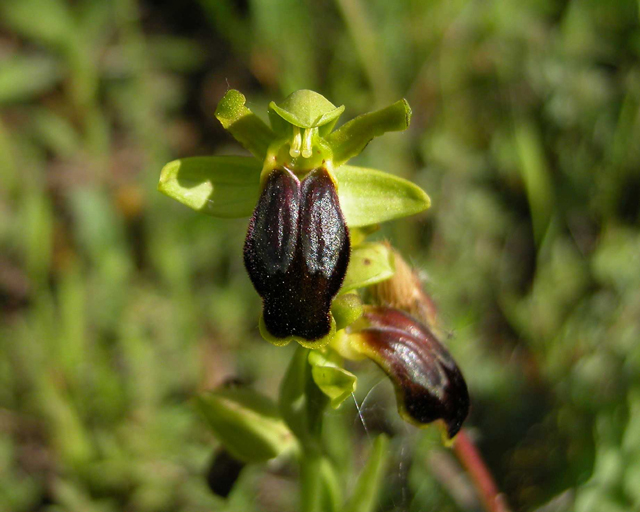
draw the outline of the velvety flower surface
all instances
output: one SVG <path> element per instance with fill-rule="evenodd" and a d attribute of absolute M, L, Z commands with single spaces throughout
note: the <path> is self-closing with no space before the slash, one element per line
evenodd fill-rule
<path fill-rule="evenodd" d="M 392 380 L 397 396 L 399 412 L 409 422 L 421 426 L 440 419 L 446 424 L 448 436 L 451 438 L 457 434 L 468 413 L 469 407 L 469 396 L 465 381 L 455 361 L 429 328 L 410 315 L 397 309 L 386 307 L 368 307 L 356 328 L 357 332 L 351 335 L 352 346 L 359 352 L 374 360 Z"/>
<path fill-rule="evenodd" d="M 335 326 L 330 311 L 332 300 L 338 292 L 345 277 L 350 253 L 349 234 L 339 204 L 335 186 L 326 169 L 317 168 L 301 181 L 288 169 L 274 169 L 269 175 L 250 222 L 244 248 L 244 262 L 255 289 L 263 299 L 263 321 L 270 335 L 278 339 L 296 337 L 311 342 L 327 336 Z"/>

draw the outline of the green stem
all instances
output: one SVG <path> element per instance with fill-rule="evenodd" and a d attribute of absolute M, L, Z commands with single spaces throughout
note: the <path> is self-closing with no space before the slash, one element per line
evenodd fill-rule
<path fill-rule="evenodd" d="M 323 458 L 319 450 L 306 449 L 302 452 L 301 465 L 301 474 L 300 478 L 301 482 L 301 499 L 300 508 L 301 512 L 321 512 L 322 508 L 322 502 L 321 497 L 322 487 L 321 474 Z"/>

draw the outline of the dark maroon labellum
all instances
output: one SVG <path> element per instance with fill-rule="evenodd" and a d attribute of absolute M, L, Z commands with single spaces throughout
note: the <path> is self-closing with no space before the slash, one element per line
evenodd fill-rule
<path fill-rule="evenodd" d="M 457 434 L 468 413 L 470 402 L 466 383 L 455 361 L 429 328 L 404 311 L 386 307 L 372 307 L 365 312 L 364 316 L 368 326 L 358 332 L 362 350 L 378 364 L 392 379 L 397 395 L 400 411 L 416 424 L 426 424 L 439 419 L 444 420 L 450 439 Z"/>
<path fill-rule="evenodd" d="M 331 332 L 330 305 L 341 286 L 347 269 L 350 251 L 349 234 L 340 208 L 335 186 L 326 169 L 318 168 L 311 172 L 301 183 L 293 173 L 285 169 L 274 169 L 268 178 L 250 222 L 244 248 L 245 267 L 256 290 L 263 299 L 263 311 L 264 323 L 270 333 L 277 338 L 297 337 L 310 341 L 318 340 Z"/>

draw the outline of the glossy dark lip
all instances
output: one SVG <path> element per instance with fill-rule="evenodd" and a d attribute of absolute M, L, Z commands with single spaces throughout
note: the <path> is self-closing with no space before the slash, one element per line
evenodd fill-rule
<path fill-rule="evenodd" d="M 470 402 L 467 386 L 463 376 L 454 359 L 429 328 L 410 315 L 397 309 L 386 307 L 368 307 L 363 317 L 368 325 L 357 333 L 364 344 L 367 355 L 386 372 L 394 384 L 400 411 L 417 425 L 424 425 L 440 419 L 445 422 L 449 438 L 454 437 L 459 431 L 468 414 Z"/>
<path fill-rule="evenodd" d="M 334 182 L 326 169 L 321 167 L 312 171 L 301 181 L 287 168 L 273 169 L 269 175 L 250 222 L 244 248 L 244 263 L 255 289 L 263 299 L 263 312 L 264 324 L 271 335 L 279 339 L 295 337 L 310 341 L 316 341 L 328 335 L 332 330 L 331 302 L 341 287 L 348 265 L 350 250 L 349 233 L 339 203 Z"/>

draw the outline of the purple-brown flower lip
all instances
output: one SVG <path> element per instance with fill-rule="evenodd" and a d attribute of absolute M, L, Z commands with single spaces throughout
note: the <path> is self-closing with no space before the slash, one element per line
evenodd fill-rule
<path fill-rule="evenodd" d="M 419 427 L 437 420 L 443 420 L 446 425 L 449 438 L 455 437 L 468 414 L 470 401 L 466 384 L 460 370 L 448 351 L 439 341 L 430 329 L 410 315 L 397 309 L 386 307 L 368 307 L 351 336 L 353 345 L 356 350 L 374 360 L 392 380 L 396 393 L 399 411 L 402 417 Z"/>
<path fill-rule="evenodd" d="M 302 181 L 286 168 L 273 169 L 269 174 L 250 222 L 244 248 L 244 262 L 254 287 L 263 300 L 263 321 L 268 333 L 275 338 L 285 340 L 293 338 L 312 343 L 329 335 L 336 326 L 330 312 L 331 302 L 341 287 L 348 265 L 350 249 L 349 234 L 339 203 L 334 181 L 325 167 L 312 170 Z"/>

